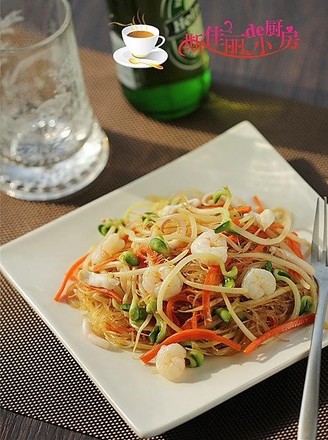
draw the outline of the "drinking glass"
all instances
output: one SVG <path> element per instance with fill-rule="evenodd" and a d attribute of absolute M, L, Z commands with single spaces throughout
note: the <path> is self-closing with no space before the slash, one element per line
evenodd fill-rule
<path fill-rule="evenodd" d="M 1 0 L 0 40 L 1 95 L 0 132 L 0 180 L 1 190 L 11 196 L 22 199 L 43 201 L 61 198 L 77 191 L 89 184 L 101 173 L 107 163 L 109 152 L 109 143 L 105 133 L 101 129 L 94 115 L 87 96 L 82 74 L 72 21 L 70 6 L 66 0 Z"/>

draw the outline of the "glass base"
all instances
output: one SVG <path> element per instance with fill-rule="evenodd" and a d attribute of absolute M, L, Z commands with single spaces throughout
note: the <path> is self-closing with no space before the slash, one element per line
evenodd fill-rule
<path fill-rule="evenodd" d="M 90 184 L 103 170 L 107 163 L 109 155 L 109 141 L 104 131 L 100 128 L 99 124 L 95 122 L 89 137 L 81 149 L 67 159 L 49 166 L 31 167 L 25 167 L 16 163 L 3 161 L 0 167 L 0 184 L 1 190 L 10 196 L 24 200 L 35 201 L 46 201 L 62 198 L 74 193 Z"/>

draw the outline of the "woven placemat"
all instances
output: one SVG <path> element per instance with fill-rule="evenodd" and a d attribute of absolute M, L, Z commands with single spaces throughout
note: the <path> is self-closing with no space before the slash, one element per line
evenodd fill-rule
<path fill-rule="evenodd" d="M 84 49 L 81 54 L 88 91 L 92 105 L 101 124 L 108 134 L 111 143 L 112 153 L 105 170 L 94 183 L 79 193 L 64 200 L 48 203 L 23 202 L 1 194 L 2 243 L 9 241 L 155 169 L 196 148 L 242 120 L 249 119 L 320 195 L 327 193 L 328 171 L 327 143 L 328 135 L 328 109 L 306 105 L 226 86 L 214 86 L 207 100 L 196 113 L 179 121 L 164 123 L 154 121 L 135 111 L 123 98 L 116 77 L 114 64 L 110 56 Z M 1 376 L 3 384 L 1 391 L 1 404 L 4 408 L 98 438 L 115 440 L 137 438 L 51 332 L 6 280 L 1 278 Z M 161 439 L 197 439 L 202 438 L 239 439 L 296 439 L 297 424 L 306 364 L 303 360 L 191 421 L 156 438 Z M 318 439 L 328 439 L 328 391 L 326 378 L 328 373 L 328 349 L 323 351 Z"/>
<path fill-rule="evenodd" d="M 105 440 L 125 440 L 138 438 L 124 422 L 53 334 L 8 283 L 1 277 L 3 289 L 1 300 L 2 304 L 1 330 L 2 338 L 0 373 L 2 381 L 1 398 L 1 406 L 24 415 Z M 306 359 L 294 365 L 189 422 L 156 438 L 169 440 L 196 439 L 200 438 L 229 440 L 233 439 L 254 440 L 270 439 L 275 440 L 296 438 L 297 424 L 306 365 Z M 328 373 L 328 349 L 323 349 L 322 372 L 318 440 L 326 440 L 328 431 L 328 384 L 325 379 Z"/>

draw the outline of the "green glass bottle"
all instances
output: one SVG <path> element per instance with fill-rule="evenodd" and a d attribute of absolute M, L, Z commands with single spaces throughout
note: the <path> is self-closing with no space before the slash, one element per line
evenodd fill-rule
<path fill-rule="evenodd" d="M 117 22 L 122 24 L 139 23 L 145 22 L 158 28 L 166 40 L 162 47 L 168 54 L 168 58 L 163 65 L 164 69 L 160 71 L 149 68 L 135 69 L 117 64 L 117 72 L 124 94 L 130 103 L 138 110 L 156 119 L 163 120 L 175 119 L 189 114 L 198 108 L 209 90 L 211 83 L 211 75 L 208 55 L 205 50 L 201 51 L 187 51 L 183 57 L 178 50 L 180 44 L 185 38 L 186 34 L 198 35 L 204 33 L 200 7 L 197 0 L 107 0 L 109 9 L 109 28 L 113 52 L 124 46 L 121 33 L 123 27 L 112 23 Z"/>

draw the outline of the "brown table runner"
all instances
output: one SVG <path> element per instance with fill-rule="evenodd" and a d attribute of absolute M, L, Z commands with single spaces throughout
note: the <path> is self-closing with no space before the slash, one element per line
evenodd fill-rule
<path fill-rule="evenodd" d="M 115 69 L 111 56 L 83 49 L 81 53 L 87 88 L 92 105 L 101 125 L 107 132 L 111 143 L 112 151 L 107 167 L 95 182 L 79 193 L 58 202 L 39 203 L 20 201 L 1 194 L 2 243 L 9 241 L 155 169 L 196 148 L 242 120 L 250 120 L 310 185 L 321 195 L 328 194 L 328 109 L 308 105 L 232 87 L 215 84 L 207 100 L 197 112 L 179 121 L 164 123 L 152 120 L 137 112 L 124 100 L 116 78 Z M 51 332 L 11 286 L 2 278 L 1 308 L 2 346 L 1 372 L 3 383 L 0 405 L 10 410 L 102 439 L 128 439 L 137 438 L 117 414 Z M 189 422 L 156 438 L 161 439 L 197 439 L 202 438 L 239 439 L 296 439 L 297 423 L 307 360 L 303 360 Z M 328 390 L 326 378 L 328 374 L 328 348 L 323 351 L 318 439 L 328 439 Z"/>

